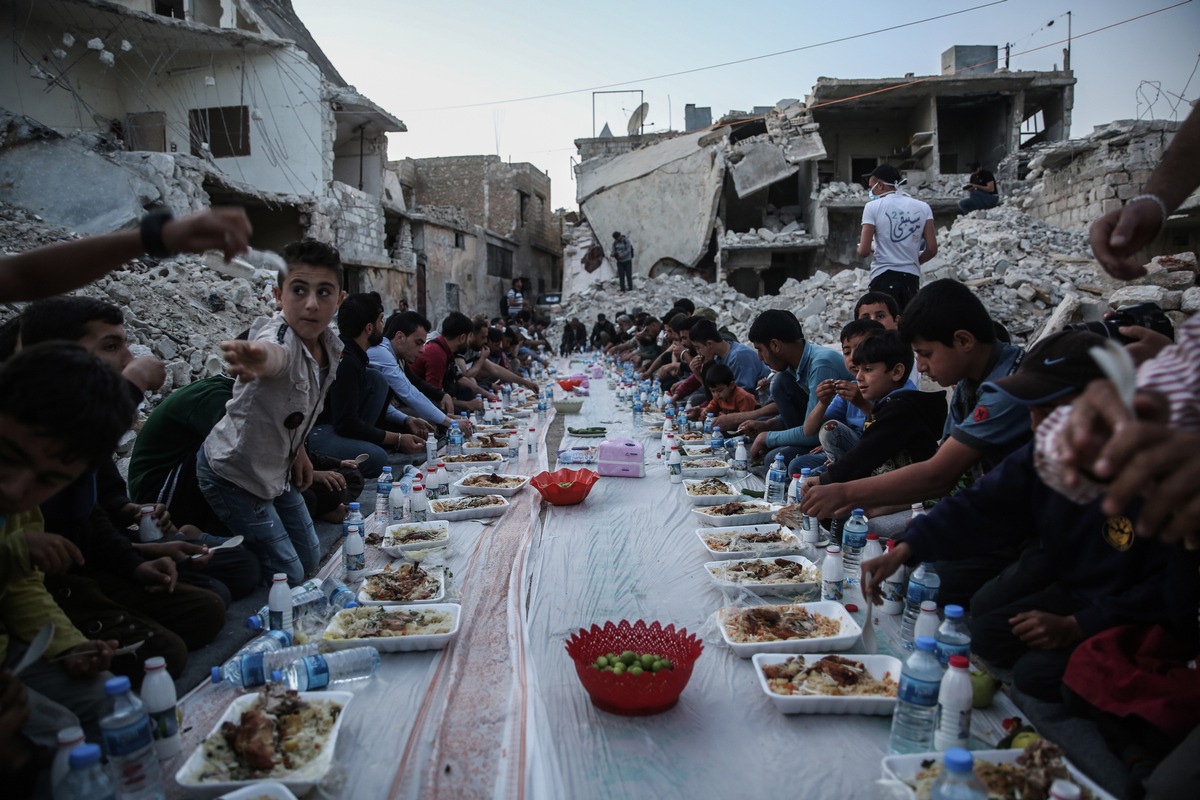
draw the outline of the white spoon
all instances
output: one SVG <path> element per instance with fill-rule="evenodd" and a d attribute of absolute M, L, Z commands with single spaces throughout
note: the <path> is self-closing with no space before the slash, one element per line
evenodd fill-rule
<path fill-rule="evenodd" d="M 19 675 L 27 668 L 44 654 L 54 636 L 56 626 L 51 622 L 47 622 L 39 631 L 30 644 L 23 657 L 12 671 L 14 677 Z"/>
<path fill-rule="evenodd" d="M 358 454 L 354 459 L 356 463 L 361 465 L 370 459 L 370 455 L 366 453 Z"/>
<path fill-rule="evenodd" d="M 220 550 L 233 548 L 241 545 L 244 540 L 244 536 L 240 535 L 235 535 L 219 545 L 209 547 L 208 553 L 198 553 L 190 556 L 191 559 L 196 559 Z"/>

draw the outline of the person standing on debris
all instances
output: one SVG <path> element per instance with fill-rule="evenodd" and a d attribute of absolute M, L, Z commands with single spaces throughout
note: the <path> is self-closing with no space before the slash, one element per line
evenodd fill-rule
<path fill-rule="evenodd" d="M 628 237 L 619 232 L 613 232 L 613 244 L 611 252 L 612 257 L 616 260 L 621 292 L 633 289 L 632 276 L 632 262 L 634 255 L 634 248 Z"/>
<path fill-rule="evenodd" d="M 525 288 L 525 280 L 519 276 L 512 279 L 511 286 L 502 298 L 501 309 L 503 318 L 510 319 L 516 317 L 518 313 L 527 308 L 526 301 L 524 296 Z"/>
<path fill-rule="evenodd" d="M 329 326 L 344 296 L 342 264 L 338 251 L 329 244 L 310 239 L 288 245 L 283 253 L 287 265 L 273 293 L 282 311 L 273 317 L 254 320 L 248 339 L 220 343 L 231 373 L 237 380 L 225 416 L 214 426 L 197 455 L 197 478 L 207 502 L 231 531 L 244 534 L 248 545 L 259 555 L 265 576 L 284 571 L 293 586 L 317 569 L 320 556 L 319 540 L 301 494 L 313 481 L 313 467 L 303 445 L 335 377 L 344 346 Z"/>
<path fill-rule="evenodd" d="M 981 163 L 975 162 L 969 165 L 972 170 L 969 180 L 964 189 L 968 192 L 968 196 L 958 201 L 958 207 L 961 213 L 965 214 L 975 210 L 989 209 L 999 205 L 1000 199 L 994 174 L 983 167 Z"/>
<path fill-rule="evenodd" d="M 934 257 L 938 249 L 932 211 L 929 205 L 900 191 L 901 174 L 895 166 L 884 164 L 877 167 L 867 178 L 871 198 L 863 210 L 861 237 L 856 253 L 861 259 L 871 255 L 874 240 L 874 256 L 871 268 L 869 290 L 886 292 L 896 298 L 902 313 L 905 306 L 916 294 L 920 286 L 921 265 Z"/>

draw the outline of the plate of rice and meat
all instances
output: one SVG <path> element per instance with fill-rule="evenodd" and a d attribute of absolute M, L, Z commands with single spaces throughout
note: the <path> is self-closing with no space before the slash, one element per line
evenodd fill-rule
<path fill-rule="evenodd" d="M 750 559 L 792 554 L 802 547 L 800 540 L 788 527 L 777 524 L 766 524 L 703 528 L 696 529 L 697 535 L 713 560 Z"/>
<path fill-rule="evenodd" d="M 821 578 L 820 567 L 802 556 L 792 555 L 769 558 L 757 558 L 713 561 L 705 564 L 705 568 L 715 583 L 722 586 L 737 586 L 758 594 L 794 594 L 811 589 L 819 585 Z"/>
<path fill-rule="evenodd" d="M 489 495 L 498 495 L 506 497 L 512 497 L 523 489 L 530 481 L 530 476 L 512 475 L 503 475 L 493 472 L 470 472 L 452 485 L 460 494 L 472 496 Z"/>
<path fill-rule="evenodd" d="M 895 708 L 901 664 L 897 658 L 885 655 L 854 655 L 822 654 L 798 655 L 759 653 L 752 658 L 761 688 L 781 713 L 890 715 Z"/>
<path fill-rule="evenodd" d="M 721 608 L 717 613 L 722 637 L 733 652 L 740 657 L 749 658 L 758 653 L 800 653 L 842 651 L 854 645 L 861 633 L 861 628 L 840 603 L 833 601 L 820 601 L 810 603 Z"/>
<path fill-rule="evenodd" d="M 445 595 L 445 568 L 440 566 L 425 568 L 414 562 L 405 562 L 395 565 L 389 564 L 383 569 L 367 573 L 357 596 L 360 605 L 393 605 L 399 603 L 439 603 Z"/>
<path fill-rule="evenodd" d="M 447 471 L 461 471 L 473 467 L 500 468 L 505 462 L 504 456 L 498 452 L 469 452 L 462 455 L 445 456 L 438 460 L 445 465 Z"/>
<path fill-rule="evenodd" d="M 431 520 L 433 521 L 394 524 L 387 526 L 378 547 L 392 557 L 402 557 L 413 551 L 425 550 L 446 545 L 449 541 L 449 523 L 443 520 Z"/>
<path fill-rule="evenodd" d="M 331 649 L 338 650 L 364 646 L 374 647 L 381 652 L 404 652 L 444 648 L 458 633 L 461 606 L 450 603 L 442 604 L 365 606 L 340 610 L 331 620 L 322 636 L 323 643 Z"/>
<path fill-rule="evenodd" d="M 353 697 L 352 693 L 339 691 L 297 692 L 287 689 L 281 684 L 269 684 L 259 691 L 235 697 L 212 731 L 192 753 L 175 774 L 179 786 L 208 794 L 222 794 L 268 779 L 278 781 L 297 795 L 305 794 L 325 777 L 333 763 L 337 737 L 346 707 Z"/>
<path fill-rule="evenodd" d="M 502 516 L 510 506 L 506 498 L 493 494 L 486 494 L 479 496 L 468 496 L 439 499 L 429 502 L 429 516 L 434 519 L 452 521 Z"/>
<path fill-rule="evenodd" d="M 716 477 L 724 477 L 729 473 L 730 469 L 728 462 L 717 458 L 704 458 L 681 462 L 682 474 L 685 479 Z"/>
<path fill-rule="evenodd" d="M 718 505 L 736 500 L 743 499 L 741 493 L 735 490 L 732 485 L 715 477 L 701 479 L 683 479 L 683 484 L 686 496 L 693 505 L 705 506 Z"/>
<path fill-rule="evenodd" d="M 771 522 L 775 513 L 780 507 L 761 501 L 748 500 L 728 502 L 717 505 L 694 507 L 692 511 L 704 524 L 716 527 L 736 526 L 765 524 Z"/>

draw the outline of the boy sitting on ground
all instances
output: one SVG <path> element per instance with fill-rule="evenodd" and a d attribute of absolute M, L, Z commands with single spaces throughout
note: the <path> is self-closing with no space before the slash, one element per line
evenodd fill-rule
<path fill-rule="evenodd" d="M 702 409 L 700 417 L 710 414 L 736 413 L 753 410 L 758 405 L 755 396 L 737 384 L 732 371 L 728 365 L 714 362 L 708 364 L 704 370 L 705 384 L 712 395 L 712 400 Z"/>

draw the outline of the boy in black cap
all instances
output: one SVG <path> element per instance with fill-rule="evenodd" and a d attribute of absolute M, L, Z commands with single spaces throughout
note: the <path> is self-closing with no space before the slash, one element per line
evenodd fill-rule
<path fill-rule="evenodd" d="M 919 265 L 933 258 L 938 253 L 932 210 L 927 203 L 912 197 L 900 190 L 902 180 L 899 169 L 884 163 L 867 176 L 870 201 L 864 206 L 860 242 L 857 249 L 857 256 L 863 259 L 872 254 L 872 240 L 874 240 L 874 255 L 871 268 L 869 290 L 884 292 L 895 297 L 901 312 L 919 289 L 921 273 Z"/>
<path fill-rule="evenodd" d="M 1074 648 L 1086 638 L 1119 624 L 1162 624 L 1186 642 L 1195 642 L 1195 582 L 1181 581 L 1175 571 L 1195 575 L 1195 557 L 1183 558 L 1179 549 L 1133 536 L 1133 522 L 1140 511 L 1140 502 L 1128 508 L 1129 516 L 1103 514 L 1099 500 L 1079 506 L 1039 480 L 1031 443 L 1018 450 L 971 487 L 939 503 L 930 513 L 914 519 L 891 552 L 863 564 L 865 592 L 870 593 L 902 564 L 953 562 L 986 554 L 1025 534 L 1030 541 L 1019 559 L 978 590 L 971 601 L 971 650 L 997 667 L 1012 667 L 1014 683 L 1022 692 L 1050 702 L 1059 701 L 1063 673 Z M 1048 337 L 1029 351 L 1016 374 L 995 380 L 994 387 L 1028 406 L 1035 428 L 1055 407 L 1069 402 L 1102 373 L 1088 351 L 1105 343 L 1101 337 L 1083 331 L 1066 331 Z M 1192 586 L 1191 598 L 1169 587 Z"/>

